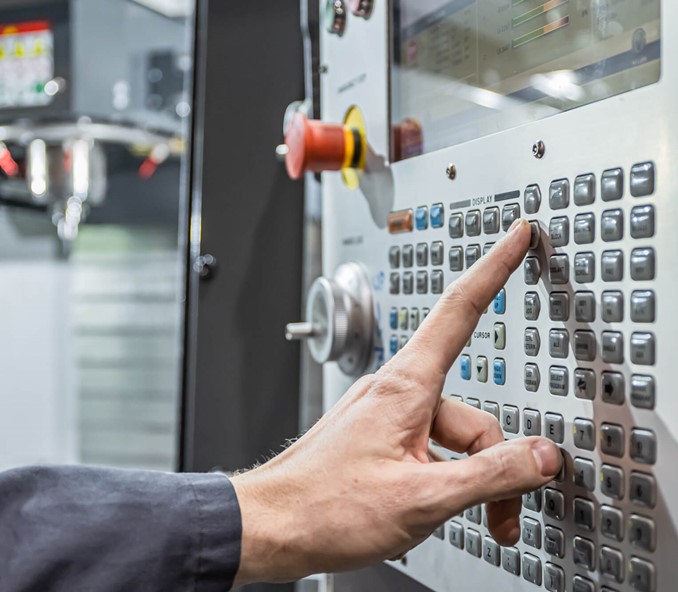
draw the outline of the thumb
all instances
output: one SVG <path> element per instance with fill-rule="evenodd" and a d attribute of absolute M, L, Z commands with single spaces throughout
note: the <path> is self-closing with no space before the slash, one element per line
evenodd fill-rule
<path fill-rule="evenodd" d="M 560 449 L 550 440 L 534 437 L 505 441 L 472 456 L 458 461 L 428 465 L 437 475 L 431 478 L 442 487 L 441 493 L 442 501 L 449 515 L 446 519 L 466 508 L 488 502 L 510 499 L 539 488 L 555 478 L 561 470 L 563 459 Z"/>

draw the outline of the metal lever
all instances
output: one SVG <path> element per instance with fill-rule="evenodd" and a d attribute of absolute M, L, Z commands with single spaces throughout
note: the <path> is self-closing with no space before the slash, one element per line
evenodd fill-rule
<path fill-rule="evenodd" d="M 315 330 L 312 323 L 305 322 L 303 323 L 294 323 L 286 325 L 286 339 L 289 341 L 300 341 L 308 339 L 314 336 Z"/>

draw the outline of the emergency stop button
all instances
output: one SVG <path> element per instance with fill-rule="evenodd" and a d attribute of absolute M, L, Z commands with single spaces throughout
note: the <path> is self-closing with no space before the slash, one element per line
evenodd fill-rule
<path fill-rule="evenodd" d="M 307 172 L 339 171 L 344 169 L 359 168 L 364 160 L 364 139 L 361 131 L 342 124 L 331 124 L 309 119 L 301 113 L 297 113 L 293 117 L 285 137 L 285 145 L 278 148 L 278 154 L 284 153 L 287 171 L 292 179 L 299 179 Z"/>

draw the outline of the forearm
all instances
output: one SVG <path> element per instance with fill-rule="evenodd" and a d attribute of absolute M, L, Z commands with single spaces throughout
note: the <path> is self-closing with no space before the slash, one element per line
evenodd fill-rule
<path fill-rule="evenodd" d="M 231 586 L 239 564 L 241 527 L 239 508 L 230 482 L 222 475 L 184 475 L 131 471 L 63 467 L 21 469 L 0 474 L 0 589 L 5 592 L 96 590 L 102 592 L 125 590 L 151 592 L 193 589 L 203 592 L 221 592 Z"/>

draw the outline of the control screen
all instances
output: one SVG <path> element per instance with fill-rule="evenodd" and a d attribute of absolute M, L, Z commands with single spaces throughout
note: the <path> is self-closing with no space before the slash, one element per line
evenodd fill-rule
<path fill-rule="evenodd" d="M 0 24 L 0 108 L 44 106 L 50 103 L 52 98 L 46 90 L 46 85 L 54 76 L 54 39 L 50 24 L 44 20 L 11 24 Z"/>
<path fill-rule="evenodd" d="M 393 0 L 393 57 L 392 90 L 393 160 L 399 160 L 440 149 L 546 117 L 657 82 L 660 76 L 660 0 L 453 0 Z"/>

